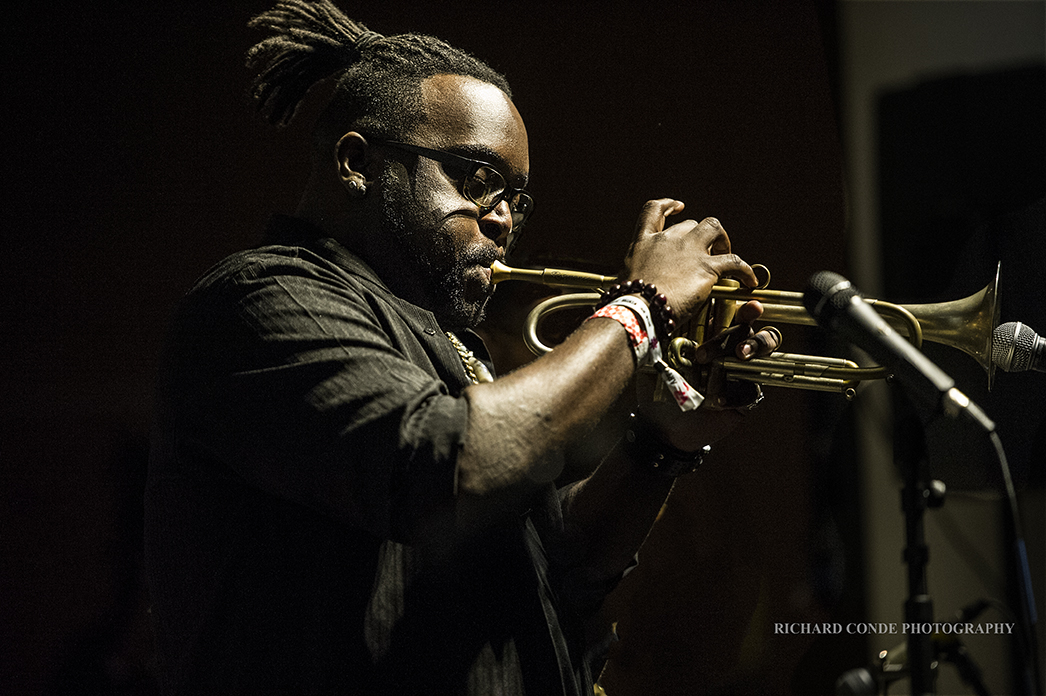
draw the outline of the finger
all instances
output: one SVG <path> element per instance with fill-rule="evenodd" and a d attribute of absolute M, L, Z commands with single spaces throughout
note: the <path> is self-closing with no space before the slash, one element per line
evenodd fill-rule
<path fill-rule="evenodd" d="M 730 240 L 725 230 L 718 219 L 713 217 L 705 217 L 696 227 L 698 233 L 704 246 L 708 249 L 710 254 L 727 254 L 731 252 Z"/>
<path fill-rule="evenodd" d="M 636 236 L 646 233 L 660 233 L 664 228 L 665 218 L 671 215 L 677 214 L 683 210 L 684 204 L 677 200 L 664 198 L 647 201 L 644 205 L 637 221 Z"/>
<path fill-rule="evenodd" d="M 706 263 L 721 277 L 730 277 L 741 281 L 750 287 L 757 287 L 760 282 L 750 265 L 733 253 L 712 254 Z"/>
<path fill-rule="evenodd" d="M 738 346 L 754 334 L 752 327 L 747 324 L 735 324 L 712 337 L 695 348 L 694 359 L 699 363 L 705 364 L 720 357 L 735 355 Z"/>
<path fill-rule="evenodd" d="M 715 237 L 713 243 L 708 247 L 711 254 L 727 254 L 731 252 L 732 248 L 729 236 L 718 219 L 709 217 L 704 222 L 714 229 L 718 229 L 719 234 Z"/>
<path fill-rule="evenodd" d="M 750 266 L 738 256 L 731 251 L 731 245 L 729 237 L 719 220 L 713 217 L 707 217 L 698 224 L 697 230 L 703 236 L 710 254 L 718 261 L 717 270 L 720 277 L 731 277 L 742 281 L 751 288 L 760 286 L 760 281 Z"/>
<path fill-rule="evenodd" d="M 762 316 L 763 310 L 762 304 L 759 301 L 753 300 L 745 303 L 737 309 L 734 319 L 734 323 L 745 323 L 750 324 L 756 321 Z"/>
<path fill-rule="evenodd" d="M 736 349 L 736 354 L 741 360 L 767 356 L 779 349 L 783 341 L 782 333 L 773 326 L 763 328 L 749 338 L 738 345 Z"/>

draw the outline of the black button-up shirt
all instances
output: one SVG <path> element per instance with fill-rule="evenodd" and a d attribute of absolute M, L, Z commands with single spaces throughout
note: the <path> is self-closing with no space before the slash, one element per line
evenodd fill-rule
<path fill-rule="evenodd" d="M 570 553 L 561 545 L 562 515 L 551 485 L 516 522 L 490 529 L 449 554 L 435 552 L 439 545 L 427 523 L 452 504 L 455 466 L 469 414 L 461 392 L 468 383 L 460 358 L 430 312 L 396 298 L 363 262 L 301 221 L 277 217 L 270 231 L 272 245 L 232 255 L 207 273 L 188 294 L 175 317 L 161 375 L 146 501 L 147 566 L 165 691 L 182 693 L 511 694 L 590 694 L 592 679 L 582 654 L 580 623 L 606 589 L 571 587 Z"/>

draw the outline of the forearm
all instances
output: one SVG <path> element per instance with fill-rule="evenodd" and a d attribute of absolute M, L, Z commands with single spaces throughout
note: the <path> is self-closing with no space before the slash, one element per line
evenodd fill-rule
<path fill-rule="evenodd" d="M 580 563 L 597 578 L 608 578 L 619 575 L 630 563 L 649 533 L 672 489 L 675 479 L 634 463 L 619 443 L 592 475 L 572 485 L 563 497 L 563 511 L 566 534 L 581 554 Z"/>
<path fill-rule="evenodd" d="M 538 487 L 555 480 L 561 474 L 562 460 L 558 455 L 568 443 L 575 440 L 595 425 L 613 403 L 634 373 L 634 360 L 624 328 L 613 320 L 598 318 L 586 322 L 554 351 L 492 383 L 472 386 L 464 391 L 469 403 L 469 422 L 458 464 L 458 493 L 460 506 L 494 511 L 517 508 Z"/>

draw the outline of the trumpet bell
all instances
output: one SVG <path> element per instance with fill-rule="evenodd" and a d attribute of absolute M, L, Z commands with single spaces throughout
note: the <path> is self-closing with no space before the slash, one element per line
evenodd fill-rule
<path fill-rule="evenodd" d="M 916 305 L 901 305 L 918 318 L 925 339 L 961 350 L 975 359 L 986 370 L 989 390 L 993 387 L 995 367 L 992 357 L 992 336 L 1000 320 L 1001 299 L 999 286 L 1001 270 L 1001 262 L 997 265 L 994 279 L 980 291 L 962 299 L 947 302 Z"/>

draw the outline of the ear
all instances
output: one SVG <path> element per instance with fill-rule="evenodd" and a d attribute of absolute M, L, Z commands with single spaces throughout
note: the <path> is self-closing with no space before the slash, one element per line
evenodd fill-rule
<path fill-rule="evenodd" d="M 343 135 L 339 140 L 336 146 L 337 174 L 341 184 L 351 195 L 359 197 L 365 192 L 367 180 L 366 174 L 368 151 L 368 144 L 365 138 L 357 132 L 353 131 Z"/>

